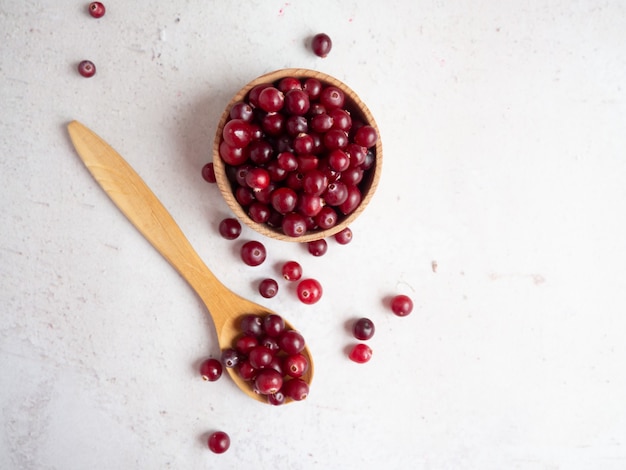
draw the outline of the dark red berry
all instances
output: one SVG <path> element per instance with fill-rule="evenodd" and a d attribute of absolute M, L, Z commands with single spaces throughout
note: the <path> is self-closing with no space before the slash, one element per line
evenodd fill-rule
<path fill-rule="evenodd" d="M 227 433 L 220 431 L 212 433 L 208 439 L 208 446 L 211 451 L 217 454 L 220 454 L 225 452 L 229 449 L 230 445 L 230 438 Z"/>
<path fill-rule="evenodd" d="M 100 2 L 91 2 L 88 7 L 88 10 L 91 16 L 95 18 L 100 18 L 105 15 L 106 10 L 104 5 Z"/>
<path fill-rule="evenodd" d="M 265 334 L 271 337 L 278 337 L 285 329 L 285 322 L 283 318 L 279 315 L 275 314 L 268 314 L 263 319 L 263 330 Z"/>
<path fill-rule="evenodd" d="M 322 58 L 326 58 L 332 47 L 332 42 L 330 37 L 324 33 L 320 33 L 315 35 L 312 39 L 311 46 L 314 54 Z"/>
<path fill-rule="evenodd" d="M 365 363 L 370 360 L 372 355 L 372 351 L 370 347 L 363 343 L 359 343 L 354 346 L 349 353 L 349 358 L 353 361 L 357 363 Z"/>
<path fill-rule="evenodd" d="M 283 218 L 281 226 L 284 233 L 288 236 L 293 237 L 297 237 L 301 236 L 305 234 L 307 230 L 307 224 L 306 220 L 304 216 L 298 213 L 294 212 L 286 213 Z"/>
<path fill-rule="evenodd" d="M 240 354 L 233 348 L 227 348 L 222 351 L 220 359 L 223 365 L 228 368 L 232 368 L 238 365 L 240 361 Z"/>
<path fill-rule="evenodd" d="M 216 181 L 214 166 L 213 162 L 209 162 L 203 166 L 202 171 L 201 173 L 204 180 L 210 183 L 215 183 Z"/>
<path fill-rule="evenodd" d="M 238 325 L 240 330 L 245 334 L 258 337 L 263 333 L 263 317 L 259 315 L 253 314 L 247 314 L 240 317 Z"/>
<path fill-rule="evenodd" d="M 261 345 L 253 347 L 248 354 L 248 359 L 251 365 L 256 369 L 262 369 L 270 364 L 274 356 L 273 350 Z"/>
<path fill-rule="evenodd" d="M 352 240 L 352 233 L 351 228 L 347 227 L 335 234 L 335 240 L 340 244 L 344 245 L 350 243 Z"/>
<path fill-rule="evenodd" d="M 284 102 L 284 94 L 279 90 L 272 86 L 264 88 L 259 94 L 258 99 L 258 106 L 265 111 L 269 113 L 274 113 L 281 110 L 283 106 Z"/>
<path fill-rule="evenodd" d="M 284 360 L 284 365 L 285 371 L 289 376 L 297 378 L 303 376 L 307 372 L 309 365 L 307 358 L 303 353 L 297 353 L 286 356 Z"/>
<path fill-rule="evenodd" d="M 357 130 L 354 137 L 354 143 L 363 147 L 368 148 L 374 146 L 377 140 L 377 135 L 376 131 L 373 127 L 368 125 L 364 125 Z"/>
<path fill-rule="evenodd" d="M 285 403 L 285 395 L 281 392 L 283 391 L 279 391 L 273 394 L 269 394 L 267 397 L 268 399 L 268 403 L 272 405 L 277 406 L 281 405 Z"/>
<path fill-rule="evenodd" d="M 315 279 L 310 278 L 300 281 L 297 287 L 297 295 L 300 301 L 305 304 L 310 305 L 315 303 L 319 301 L 322 296 L 323 292 L 321 284 Z"/>
<path fill-rule="evenodd" d="M 280 390 L 283 384 L 283 377 L 279 372 L 271 368 L 269 368 L 260 370 L 254 380 L 256 390 L 263 395 L 275 394 Z"/>
<path fill-rule="evenodd" d="M 283 383 L 282 391 L 286 397 L 288 397 L 296 401 L 304 400 L 308 396 L 309 392 L 309 386 L 305 381 L 300 378 L 294 378 Z"/>
<path fill-rule="evenodd" d="M 244 263 L 250 266 L 257 266 L 261 264 L 265 261 L 266 257 L 266 251 L 265 247 L 262 243 L 252 240 L 254 241 L 249 241 L 243 244 L 241 248 L 241 258 Z"/>
<path fill-rule="evenodd" d="M 223 138 L 226 143 L 232 147 L 241 148 L 245 147 L 252 141 L 252 130 L 250 126 L 246 121 L 239 119 L 230 119 L 224 126 L 222 133 Z"/>
<path fill-rule="evenodd" d="M 366 318 L 360 318 L 354 323 L 353 328 L 353 333 L 356 339 L 362 340 L 368 340 L 374 335 L 375 329 L 374 323 L 370 319 Z"/>
<path fill-rule="evenodd" d="M 218 229 L 221 236 L 226 239 L 231 240 L 238 238 L 241 233 L 242 229 L 241 225 L 237 219 L 231 218 L 224 218 L 220 223 Z"/>
<path fill-rule="evenodd" d="M 202 362 L 200 366 L 200 373 L 203 380 L 208 381 L 216 381 L 221 377 L 223 369 L 222 364 L 219 360 L 213 358 L 209 358 Z"/>
<path fill-rule="evenodd" d="M 413 302 L 408 296 L 400 294 L 395 296 L 391 299 L 390 306 L 392 311 L 395 315 L 403 317 L 408 315 L 412 312 L 413 308 Z"/>
<path fill-rule="evenodd" d="M 93 62 L 92 62 L 88 60 L 82 60 L 78 65 L 78 70 L 80 74 L 84 77 L 88 78 L 93 76 L 96 72 L 96 68 Z"/>
<path fill-rule="evenodd" d="M 294 261 L 288 261 L 283 264 L 281 270 L 282 274 L 285 280 L 290 281 L 295 281 L 299 280 L 302 276 L 302 267 L 298 262 Z"/>
<path fill-rule="evenodd" d="M 280 347 L 285 353 L 290 355 L 295 354 L 300 352 L 304 349 L 305 345 L 305 341 L 303 337 L 300 333 L 295 330 L 285 330 L 278 338 L 278 343 Z"/>
<path fill-rule="evenodd" d="M 327 252 L 328 245 L 325 239 L 320 239 L 312 241 L 307 243 L 307 248 L 310 254 L 317 257 L 322 256 Z"/>
<path fill-rule="evenodd" d="M 267 278 L 262 280 L 259 284 L 259 288 L 258 288 L 260 295 L 266 298 L 273 298 L 277 294 L 278 290 L 278 284 L 275 280 L 270 278 Z"/>

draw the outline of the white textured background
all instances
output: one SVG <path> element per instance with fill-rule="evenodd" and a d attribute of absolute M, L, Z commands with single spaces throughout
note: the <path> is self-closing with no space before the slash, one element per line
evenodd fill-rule
<path fill-rule="evenodd" d="M 624 469 L 626 464 L 626 7 L 622 0 L 441 2 L 435 1 L 107 1 L 108 14 L 98 21 L 84 13 L 88 2 L 3 0 L 0 4 L 0 159 L 2 236 L 0 242 L 0 469 L 364 469 Z M 285 67 L 315 68 L 343 80 L 366 101 L 380 125 L 384 148 L 383 176 L 375 199 L 353 227 L 355 241 L 344 247 L 331 243 L 326 257 L 313 259 L 301 246 L 266 240 L 269 261 L 254 270 L 237 261 L 237 245 L 219 238 L 215 225 L 229 213 L 217 190 L 199 177 L 202 165 L 210 160 L 214 129 L 224 106 L 239 87 L 262 73 Z M 248 399 L 227 379 L 205 384 L 195 372 L 199 359 L 219 353 L 210 320 L 194 293 L 124 218 L 89 175 L 70 145 L 64 126 L 73 118 L 85 122 L 123 154 L 166 205 L 207 264 L 234 291 L 259 301 L 254 284 L 288 258 L 296 259 L 325 286 L 324 299 L 314 306 L 302 306 L 283 284 L 279 296 L 264 303 L 285 315 L 306 335 L 316 360 L 316 376 L 308 401 L 276 409 Z M 377 324 L 372 362 L 358 366 L 345 358 L 345 348 L 352 343 L 346 324 L 358 316 L 368 316 Z M 400 292 L 413 296 L 417 307 L 411 316 L 397 319 L 386 310 L 381 299 Z M 328 58 L 319 60 L 304 47 L 307 37 L 324 30 L 335 44 Z M 225 455 L 214 455 L 205 447 L 206 434 L 219 428 L 231 434 L 232 447 Z M 94 61 L 99 71 L 91 80 L 78 76 L 75 64 L 86 57 Z M 261 238 L 246 228 L 241 240 Z"/>

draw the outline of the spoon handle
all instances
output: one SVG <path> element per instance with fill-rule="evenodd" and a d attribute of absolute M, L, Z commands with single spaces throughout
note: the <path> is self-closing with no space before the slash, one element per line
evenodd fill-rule
<path fill-rule="evenodd" d="M 128 163 L 109 145 L 92 131 L 77 121 L 72 121 L 68 126 L 69 135 L 77 152 L 93 176 L 117 206 L 139 231 L 180 274 L 190 285 L 208 306 L 212 298 L 219 297 L 226 289 L 207 267 L 193 248 L 175 221 L 155 195 Z"/>

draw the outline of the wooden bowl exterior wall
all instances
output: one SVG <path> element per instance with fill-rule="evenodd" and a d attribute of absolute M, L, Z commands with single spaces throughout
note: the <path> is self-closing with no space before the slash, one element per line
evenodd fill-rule
<path fill-rule="evenodd" d="M 262 75 L 247 84 L 231 99 L 223 113 L 217 127 L 213 148 L 213 160 L 217 184 L 227 204 L 237 217 L 241 221 L 259 233 L 268 237 L 284 241 L 297 242 L 306 242 L 329 237 L 339 232 L 350 225 L 364 210 L 375 193 L 381 175 L 382 163 L 382 144 L 378 127 L 371 112 L 355 92 L 342 82 L 331 76 L 315 70 L 296 68 L 288 68 L 279 70 Z M 359 185 L 362 191 L 362 199 L 358 207 L 351 213 L 346 216 L 340 215 L 338 223 L 330 229 L 309 231 L 300 237 L 291 237 L 286 235 L 279 229 L 252 220 L 236 199 L 233 193 L 231 183 L 227 177 L 225 164 L 219 154 L 219 148 L 222 138 L 223 128 L 229 118 L 229 113 L 233 104 L 244 99 L 250 90 L 259 84 L 274 83 L 285 77 L 306 78 L 315 78 L 319 80 L 325 85 L 332 85 L 342 90 L 345 95 L 345 107 L 358 113 L 363 121 L 376 129 L 378 137 L 375 147 L 375 162 L 372 168 L 365 172 L 364 179 Z"/>

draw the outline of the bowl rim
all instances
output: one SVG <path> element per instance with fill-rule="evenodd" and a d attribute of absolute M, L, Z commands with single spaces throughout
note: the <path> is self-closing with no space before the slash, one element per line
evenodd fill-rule
<path fill-rule="evenodd" d="M 381 176 L 383 151 L 380 131 L 372 113 L 358 95 L 347 85 L 338 79 L 326 73 L 311 69 L 303 68 L 283 68 L 266 73 L 255 78 L 242 87 L 229 101 L 221 115 L 217 125 L 213 144 L 212 155 L 217 185 L 226 203 L 240 221 L 260 234 L 277 240 L 302 243 L 330 237 L 346 228 L 363 212 L 375 193 Z M 284 77 L 307 78 L 315 78 L 326 84 L 336 86 L 343 91 L 349 106 L 357 109 L 364 121 L 376 130 L 378 137 L 375 146 L 375 159 L 373 167 L 369 170 L 366 190 L 362 192 L 362 198 L 356 209 L 348 215 L 340 215 L 337 225 L 327 229 L 308 231 L 303 235 L 298 237 L 292 237 L 285 234 L 278 228 L 274 228 L 266 224 L 253 221 L 236 199 L 233 193 L 231 183 L 226 174 L 226 166 L 219 154 L 219 147 L 222 140 L 222 130 L 229 118 L 230 110 L 233 104 L 243 99 L 251 89 L 260 84 L 274 83 Z"/>

